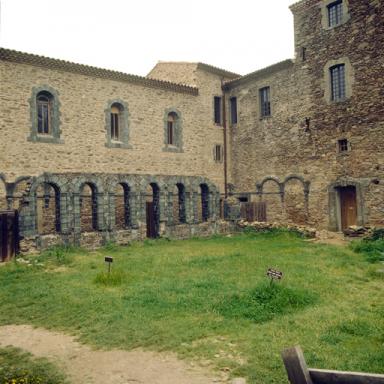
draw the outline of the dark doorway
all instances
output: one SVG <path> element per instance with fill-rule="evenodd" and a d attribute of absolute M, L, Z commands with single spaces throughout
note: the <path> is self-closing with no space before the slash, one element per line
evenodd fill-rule
<path fill-rule="evenodd" d="M 5 211 L 0 213 L 0 262 L 6 261 L 13 257 L 18 253 L 19 245 L 19 238 L 18 215 L 18 211 Z"/>
<path fill-rule="evenodd" d="M 160 208 L 160 191 L 158 185 L 152 182 L 147 188 L 146 197 L 146 209 L 147 231 L 147 238 L 155 238 L 159 237 Z"/>
<path fill-rule="evenodd" d="M 344 230 L 353 225 L 357 225 L 357 210 L 356 191 L 356 187 L 352 186 L 348 186 L 346 187 L 340 187 L 339 190 L 340 205 L 341 225 L 341 229 Z"/>

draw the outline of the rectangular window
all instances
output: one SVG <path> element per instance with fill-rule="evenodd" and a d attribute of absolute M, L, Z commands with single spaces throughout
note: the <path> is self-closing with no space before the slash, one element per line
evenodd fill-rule
<path fill-rule="evenodd" d="M 349 147 L 348 149 L 348 140 L 346 139 L 340 139 L 342 140 L 338 140 L 338 148 L 340 153 L 343 152 L 344 152 L 348 151 Z"/>
<path fill-rule="evenodd" d="M 266 117 L 271 116 L 270 96 L 270 87 L 265 87 L 259 90 L 260 102 L 260 111 L 261 117 Z"/>
<path fill-rule="evenodd" d="M 344 64 L 340 64 L 332 67 L 330 69 L 331 89 L 332 101 L 341 101 L 345 99 L 346 98 L 345 81 L 345 66 Z"/>
<path fill-rule="evenodd" d="M 231 97 L 230 100 L 230 106 L 231 120 L 231 124 L 237 124 L 237 98 L 235 97 Z"/>
<path fill-rule="evenodd" d="M 222 162 L 223 157 L 223 153 L 222 146 L 220 145 L 215 145 L 214 150 L 214 160 L 217 162 Z"/>
<path fill-rule="evenodd" d="M 343 7 L 342 0 L 340 0 L 332 3 L 328 5 L 328 21 L 329 27 L 333 27 L 338 25 L 341 24 L 343 15 Z"/>
<path fill-rule="evenodd" d="M 221 116 L 222 102 L 222 98 L 220 97 L 215 96 L 214 99 L 214 120 L 215 124 L 217 124 L 221 125 L 222 121 Z"/>
<path fill-rule="evenodd" d="M 119 114 L 117 113 L 111 113 L 111 139 L 114 140 L 119 140 Z"/>

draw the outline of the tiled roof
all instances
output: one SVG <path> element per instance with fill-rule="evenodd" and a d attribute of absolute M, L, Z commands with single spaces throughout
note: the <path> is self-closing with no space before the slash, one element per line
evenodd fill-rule
<path fill-rule="evenodd" d="M 197 68 L 205 71 L 210 72 L 217 75 L 222 76 L 233 79 L 241 77 L 241 75 L 210 65 L 203 63 L 199 62 L 198 64 L 197 62 Z"/>
<path fill-rule="evenodd" d="M 293 59 L 288 59 L 262 69 L 256 71 L 234 80 L 229 81 L 224 83 L 224 89 L 227 90 L 231 89 L 237 86 L 245 83 L 249 81 L 259 79 L 280 71 L 291 67 L 293 64 Z"/>
<path fill-rule="evenodd" d="M 198 88 L 182 84 L 179 84 L 161 80 L 151 79 L 148 78 L 100 68 L 46 57 L 17 51 L 3 48 L 0 48 L 0 60 L 27 64 L 47 68 L 86 75 L 89 76 L 127 82 L 153 88 L 159 88 L 171 91 L 190 94 L 194 95 L 198 95 Z"/>

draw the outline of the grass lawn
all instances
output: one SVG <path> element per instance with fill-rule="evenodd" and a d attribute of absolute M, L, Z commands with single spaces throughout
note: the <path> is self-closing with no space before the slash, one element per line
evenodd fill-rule
<path fill-rule="evenodd" d="M 211 363 L 216 369 L 229 370 L 232 376 L 245 376 L 249 383 L 288 383 L 279 352 L 283 349 L 298 344 L 302 346 L 309 367 L 384 373 L 384 327 L 383 274 L 375 272 L 383 265 L 369 263 L 363 254 L 354 253 L 351 249 L 309 243 L 289 233 L 273 234 L 244 234 L 231 237 L 219 237 L 181 241 L 151 240 L 125 247 L 110 246 L 94 252 L 76 250 L 66 253 L 59 249 L 31 258 L 33 266 L 11 263 L 0 268 L 0 324 L 32 324 L 77 335 L 80 341 L 107 349 L 116 348 L 129 349 L 137 347 L 178 352 L 179 356 Z M 268 266 L 284 272 L 283 280 L 271 287 L 265 275 Z M 104 255 L 113 255 L 112 278 L 105 278 Z"/>

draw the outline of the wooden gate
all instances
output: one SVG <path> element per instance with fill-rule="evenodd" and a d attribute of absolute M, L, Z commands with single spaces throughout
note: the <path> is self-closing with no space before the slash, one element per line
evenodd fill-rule
<path fill-rule="evenodd" d="M 16 210 L 14 211 L 6 211 L 0 212 L 0 262 L 6 261 L 13 257 L 18 253 L 19 249 L 19 238 L 18 215 L 18 211 Z"/>
<path fill-rule="evenodd" d="M 261 222 L 265 222 L 266 220 L 266 202 L 244 202 L 246 203 L 241 203 L 241 218 L 249 222 L 253 222 L 256 221 Z"/>

